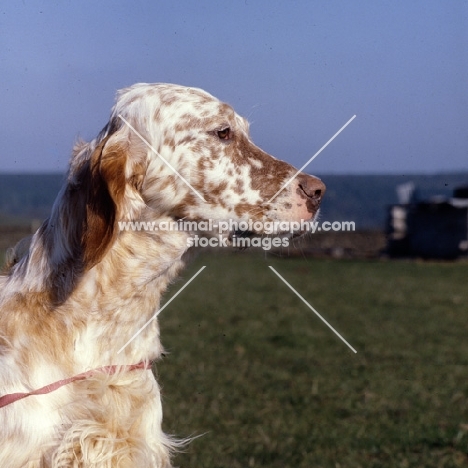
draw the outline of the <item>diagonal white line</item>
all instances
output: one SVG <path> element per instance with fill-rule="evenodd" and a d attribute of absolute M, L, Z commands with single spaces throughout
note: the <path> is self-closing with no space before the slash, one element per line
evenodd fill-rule
<path fill-rule="evenodd" d="M 326 324 L 354 353 L 357 353 L 357 351 L 338 333 L 320 314 L 301 296 L 283 277 L 271 266 L 268 267 L 289 287 L 307 306 Z"/>
<path fill-rule="evenodd" d="M 326 143 L 298 170 L 296 174 L 283 185 L 277 193 L 266 202 L 267 203 L 271 202 L 275 198 L 297 177 L 297 175 L 301 173 L 305 168 L 308 165 L 342 132 L 356 117 L 355 114 L 346 124 L 342 126 L 340 130 L 333 135 Z"/>
<path fill-rule="evenodd" d="M 185 178 L 158 152 L 156 150 L 126 119 L 119 114 L 118 116 L 137 136 L 157 155 L 176 175 L 196 194 L 202 201 L 207 202 L 203 197 Z"/>
<path fill-rule="evenodd" d="M 124 349 L 158 316 L 162 311 L 167 306 L 191 283 L 207 266 L 203 266 L 196 274 L 191 277 L 189 281 L 169 300 L 164 305 L 129 339 L 125 345 L 121 347 L 117 353 L 118 354 Z"/>

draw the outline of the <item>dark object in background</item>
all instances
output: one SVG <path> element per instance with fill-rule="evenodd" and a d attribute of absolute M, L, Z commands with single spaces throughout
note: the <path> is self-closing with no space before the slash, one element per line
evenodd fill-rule
<path fill-rule="evenodd" d="M 392 257 L 420 257 L 430 259 L 454 259 L 468 255 L 468 185 L 454 189 L 453 198 L 436 197 L 426 201 L 418 201 L 393 205 L 389 207 L 386 231 L 388 240 L 386 253 Z"/>

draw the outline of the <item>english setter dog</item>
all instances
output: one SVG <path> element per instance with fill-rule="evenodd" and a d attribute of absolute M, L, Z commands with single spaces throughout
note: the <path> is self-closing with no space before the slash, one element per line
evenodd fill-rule
<path fill-rule="evenodd" d="M 88 468 L 143 467 L 169 468 L 179 442 L 163 433 L 160 391 L 150 366 L 163 353 L 157 320 L 153 321 L 122 350 L 123 346 L 158 310 L 162 295 L 186 263 L 192 233 L 181 230 L 119 230 L 119 222 L 132 220 L 166 222 L 177 220 L 295 221 L 315 219 L 326 186 L 317 178 L 301 173 L 274 198 L 270 200 L 296 172 L 295 168 L 265 153 L 251 142 L 248 123 L 228 105 L 199 89 L 169 84 L 137 84 L 120 92 L 108 123 L 91 143 L 80 142 L 74 149 L 66 181 L 55 202 L 50 216 L 33 236 L 23 255 L 18 255 L 0 281 L 0 468 L 84 467 Z"/>

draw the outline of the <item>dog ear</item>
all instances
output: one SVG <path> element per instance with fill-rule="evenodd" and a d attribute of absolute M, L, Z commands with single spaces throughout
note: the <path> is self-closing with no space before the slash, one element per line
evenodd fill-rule
<path fill-rule="evenodd" d="M 111 247 L 118 234 L 118 219 L 133 214 L 145 204 L 137 190 L 146 171 L 146 150 L 124 129 L 120 129 L 116 133 L 106 136 L 96 147 L 86 144 L 79 146 L 72 159 L 67 182 L 56 200 L 51 216 L 40 229 L 51 267 L 51 290 L 55 291 L 53 301 L 60 304 L 72 291 L 78 278 L 85 272 L 100 262 Z"/>
<path fill-rule="evenodd" d="M 135 216 L 135 210 L 144 205 L 140 192 L 146 170 L 146 151 L 139 138 L 135 137 L 127 128 L 123 128 L 103 140 L 92 153 L 89 162 L 89 185 L 87 189 L 88 202 L 86 206 L 86 214 L 82 240 L 85 269 L 89 269 L 102 259 L 116 238 L 118 231 L 117 221 L 128 216 Z"/>
<path fill-rule="evenodd" d="M 112 137 L 106 137 L 96 148 L 90 157 L 88 166 L 85 170 L 84 179 L 85 186 L 83 195 L 86 199 L 84 210 L 81 241 L 84 269 L 88 270 L 102 259 L 112 244 L 117 234 L 116 220 L 125 195 L 126 183 L 126 176 L 127 154 L 126 148 L 122 148 L 111 144 Z"/>
<path fill-rule="evenodd" d="M 85 222 L 82 239 L 83 256 L 85 271 L 100 262 L 113 243 L 118 233 L 118 221 L 129 216 L 136 216 L 138 209 L 145 206 L 140 191 L 147 170 L 147 150 L 139 137 L 138 139 L 129 128 L 123 127 L 115 133 L 104 138 L 94 151 L 89 159 L 89 172 L 86 176 L 88 183 L 85 191 L 87 200 Z"/>

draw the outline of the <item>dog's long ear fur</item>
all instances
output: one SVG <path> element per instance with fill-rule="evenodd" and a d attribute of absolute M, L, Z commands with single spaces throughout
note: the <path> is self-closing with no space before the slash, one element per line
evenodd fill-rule
<path fill-rule="evenodd" d="M 135 181 L 142 178 L 146 169 L 144 154 L 137 144 L 133 147 L 131 137 L 124 131 L 122 135 L 118 133 L 106 136 L 89 155 L 89 145 L 84 145 L 72 161 L 67 183 L 57 198 L 51 217 L 42 226 L 45 247 L 51 261 L 51 290 L 56 292 L 54 302 L 62 303 L 72 291 L 80 276 L 101 261 L 112 245 L 118 233 L 117 221 L 126 208 L 125 197 L 135 195 Z"/>
<path fill-rule="evenodd" d="M 81 198 L 87 198 L 83 213 L 81 239 L 77 239 L 81 244 L 83 260 L 85 269 L 89 269 L 100 261 L 112 244 L 117 233 L 116 221 L 119 208 L 122 204 L 126 187 L 126 171 L 127 155 L 125 149 L 119 149 L 108 143 L 109 148 L 105 148 L 110 137 L 106 137 L 96 148 L 92 154 L 88 164 L 80 178 L 84 186 L 84 193 L 76 193 L 77 203 L 83 203 Z"/>

